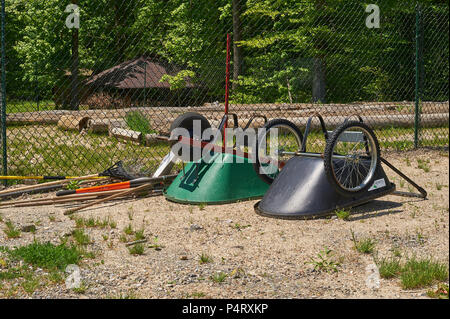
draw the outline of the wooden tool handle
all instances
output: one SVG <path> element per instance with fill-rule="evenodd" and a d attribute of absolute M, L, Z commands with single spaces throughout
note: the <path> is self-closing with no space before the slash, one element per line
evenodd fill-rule
<path fill-rule="evenodd" d="M 126 190 L 117 194 L 101 199 L 85 205 L 67 210 L 64 213 L 64 215 L 70 215 L 80 210 L 108 201 L 112 200 L 116 198 L 131 194 L 145 189 L 149 187 L 152 187 L 152 184 L 145 184 L 138 187 Z"/>
<path fill-rule="evenodd" d="M 77 177 L 72 179 L 61 180 L 53 182 L 37 184 L 35 185 L 27 186 L 11 189 L 0 191 L 0 195 L 2 194 L 17 193 L 15 192 L 30 190 L 37 189 L 44 186 L 51 186 L 62 185 L 70 182 L 73 181 L 81 180 L 98 178 L 98 174 L 92 174 L 94 175 L 89 175 L 81 177 Z"/>

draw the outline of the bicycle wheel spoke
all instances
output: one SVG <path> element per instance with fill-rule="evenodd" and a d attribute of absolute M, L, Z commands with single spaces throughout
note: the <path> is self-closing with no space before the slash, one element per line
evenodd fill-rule
<path fill-rule="evenodd" d="M 343 163 L 339 165 L 333 161 L 331 165 L 334 177 L 339 186 L 343 189 L 351 192 L 359 190 L 365 187 L 375 173 L 375 167 L 377 162 L 376 145 L 372 136 L 362 124 L 356 123 L 352 125 L 350 125 L 341 131 L 339 135 L 335 137 L 335 141 L 331 150 L 333 154 L 338 154 L 344 157 Z"/>

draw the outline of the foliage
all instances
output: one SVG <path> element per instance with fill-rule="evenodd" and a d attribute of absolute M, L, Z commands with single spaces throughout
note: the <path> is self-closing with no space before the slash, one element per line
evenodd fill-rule
<path fill-rule="evenodd" d="M 140 112 L 138 111 L 131 111 L 126 114 L 125 119 L 127 126 L 132 130 L 146 134 L 157 133 L 156 131 L 152 129 L 150 123 L 146 117 Z"/>
<path fill-rule="evenodd" d="M 380 29 L 368 29 L 363 22 L 367 16 L 364 3 L 354 1 L 282 0 L 241 0 L 242 11 L 240 15 L 242 40 L 236 43 L 243 51 L 243 68 L 231 97 L 234 103 L 279 102 L 309 102 L 315 100 L 313 89 L 315 79 L 322 77 L 326 88 L 326 102 L 342 102 L 365 100 L 414 100 L 415 50 L 415 6 L 413 2 L 387 0 L 379 2 L 382 17 Z M 205 88 L 202 99 L 223 98 L 223 81 L 225 54 L 225 33 L 233 31 L 233 11 L 230 1 L 146 0 L 93 0 L 81 2 L 81 26 L 79 30 L 79 70 L 90 70 L 95 74 L 130 59 L 143 55 L 159 58 L 179 67 L 181 71 L 164 77 L 162 81 L 169 81 L 172 90 L 184 87 L 186 77 Z M 70 87 L 71 54 L 73 30 L 68 29 L 64 22 L 68 14 L 63 11 L 68 3 L 64 0 L 10 0 L 6 2 L 7 26 L 6 34 L 8 67 L 7 77 L 9 98 L 33 99 L 52 99 L 54 88 Z M 423 72 L 428 75 L 423 92 L 425 99 L 446 100 L 448 92 L 448 36 L 441 36 L 442 21 L 448 21 L 448 6 L 440 5 L 441 1 L 423 1 L 423 23 L 424 37 Z"/>

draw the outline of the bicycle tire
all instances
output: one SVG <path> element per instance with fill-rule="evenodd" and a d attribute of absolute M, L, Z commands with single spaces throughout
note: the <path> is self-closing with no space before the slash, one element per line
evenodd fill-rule
<path fill-rule="evenodd" d="M 327 142 L 324 153 L 324 167 L 325 173 L 329 181 L 334 187 L 338 193 L 344 196 L 355 196 L 367 190 L 373 182 L 375 178 L 375 174 L 380 164 L 380 150 L 379 143 L 374 132 L 370 127 L 363 123 L 358 121 L 350 121 L 342 124 L 334 130 Z M 339 141 L 340 136 L 351 128 L 355 128 L 360 130 L 365 133 L 363 138 L 365 151 L 370 147 L 370 151 L 375 154 L 367 158 L 357 157 L 356 154 L 343 159 L 344 163 L 340 168 L 337 159 L 333 165 L 333 156 L 341 155 L 335 152 L 336 145 Z M 370 165 L 367 171 L 367 175 L 361 174 L 367 167 L 362 163 L 366 163 L 370 158 Z M 351 183 L 356 179 L 356 187 L 345 187 L 346 183 Z M 345 166 L 352 160 L 351 166 Z M 349 173 L 345 178 L 345 172 Z M 358 182 L 361 178 L 362 180 L 358 185 Z M 336 173 L 339 169 L 341 173 Z"/>
<path fill-rule="evenodd" d="M 267 134 L 271 128 L 278 127 L 287 127 L 291 129 L 295 136 L 298 143 L 298 147 L 297 151 L 300 150 L 303 139 L 303 136 L 299 128 L 293 123 L 285 119 L 273 119 L 265 124 L 263 127 L 264 130 L 258 135 L 256 142 L 256 146 L 254 152 L 253 167 L 256 173 L 262 180 L 268 184 L 272 184 L 279 172 L 275 174 L 266 174 L 261 171 L 261 165 L 259 153 L 259 147 L 262 140 Z"/>

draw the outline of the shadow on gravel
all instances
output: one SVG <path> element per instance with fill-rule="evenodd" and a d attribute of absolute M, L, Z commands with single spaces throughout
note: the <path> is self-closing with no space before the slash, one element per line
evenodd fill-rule
<path fill-rule="evenodd" d="M 402 203 L 395 202 L 389 201 L 378 200 L 374 200 L 370 202 L 352 209 L 351 220 L 360 220 L 388 215 L 397 214 L 403 212 L 403 210 L 393 210 L 402 206 Z"/>

